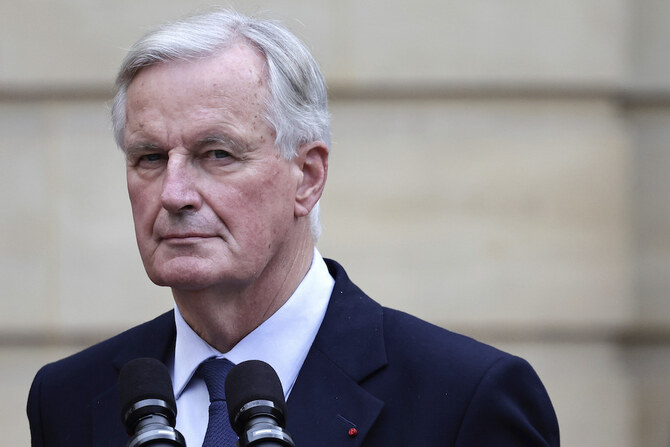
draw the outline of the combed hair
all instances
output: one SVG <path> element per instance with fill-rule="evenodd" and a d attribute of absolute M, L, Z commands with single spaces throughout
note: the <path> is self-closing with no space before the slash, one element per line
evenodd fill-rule
<path fill-rule="evenodd" d="M 262 53 L 266 61 L 269 94 L 266 103 L 266 119 L 276 132 L 275 145 L 283 158 L 289 160 L 296 155 L 298 147 L 307 143 L 320 141 L 331 147 L 330 125 L 326 87 L 323 76 L 315 60 L 302 42 L 283 26 L 274 21 L 249 17 L 227 10 L 218 10 L 163 25 L 148 33 L 132 46 L 122 63 L 115 84 L 115 95 L 111 110 L 113 130 L 117 145 L 124 151 L 124 135 L 126 116 L 126 96 L 129 85 L 137 74 L 144 68 L 157 64 L 172 61 L 189 61 L 210 56 L 242 38 Z M 316 241 L 320 233 L 318 203 L 310 213 L 311 230 Z"/>

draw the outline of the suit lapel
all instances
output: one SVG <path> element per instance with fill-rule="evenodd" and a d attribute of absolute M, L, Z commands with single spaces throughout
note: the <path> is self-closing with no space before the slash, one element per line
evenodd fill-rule
<path fill-rule="evenodd" d="M 340 447 L 345 446 L 360 446 L 382 410 L 384 403 L 361 386 L 364 381 L 382 369 L 387 363 L 384 342 L 382 308 L 370 299 L 350 281 L 341 266 L 327 259 L 328 267 L 336 282 L 324 320 L 288 399 L 288 430 L 297 445 Z M 135 329 L 113 362 L 116 380 L 121 367 L 131 359 L 142 357 L 152 357 L 166 362 L 173 351 L 175 334 L 173 313 L 169 312 Z M 126 445 L 129 438 L 121 424 L 118 384 L 115 380 L 105 391 L 91 400 L 93 446 L 117 446 Z"/>
<path fill-rule="evenodd" d="M 172 310 L 147 323 L 134 329 L 135 333 L 129 336 L 123 348 L 113 360 L 112 365 L 115 371 L 115 381 L 103 392 L 99 395 L 94 397 L 91 402 L 91 409 L 93 441 L 91 445 L 100 446 L 112 446 L 117 447 L 125 445 L 130 437 L 125 432 L 121 420 L 118 385 L 118 374 L 123 365 L 134 358 L 149 357 L 158 359 L 164 362 L 168 361 L 173 348 L 176 331 L 174 325 L 174 316 Z"/>
<path fill-rule="evenodd" d="M 327 261 L 330 271 L 336 282 L 324 320 L 288 399 L 288 429 L 297 445 L 357 446 L 361 445 L 385 404 L 362 387 L 361 383 L 384 367 L 387 363 L 384 345 L 382 308 L 371 300 L 349 280 L 342 268 L 332 261 Z"/>

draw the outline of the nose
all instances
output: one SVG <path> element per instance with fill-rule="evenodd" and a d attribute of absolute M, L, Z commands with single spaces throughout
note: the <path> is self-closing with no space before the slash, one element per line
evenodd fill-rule
<path fill-rule="evenodd" d="M 197 189 L 197 176 L 190 165 L 186 156 L 179 154 L 175 154 L 168 157 L 164 175 L 161 196 L 162 205 L 169 213 L 181 213 L 186 211 L 199 209 L 202 203 L 202 199 Z"/>

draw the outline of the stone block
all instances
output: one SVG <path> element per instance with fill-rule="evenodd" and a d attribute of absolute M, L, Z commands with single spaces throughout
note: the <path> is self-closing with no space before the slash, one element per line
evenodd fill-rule
<path fill-rule="evenodd" d="M 341 259 L 364 290 L 387 305 L 409 311 L 442 325 L 468 323 L 541 327 L 568 323 L 614 325 L 626 321 L 632 305 L 629 272 L 629 228 L 628 217 L 629 147 L 623 124 L 609 103 L 596 101 L 502 101 L 340 102 L 333 104 L 334 137 L 328 185 L 322 204 L 324 231 L 320 245 L 323 255 Z"/>
<path fill-rule="evenodd" d="M 50 317 L 55 311 L 53 296 L 57 273 L 55 265 L 58 254 L 58 239 L 52 228 L 54 203 L 52 194 L 54 183 L 52 163 L 56 158 L 49 146 L 49 120 L 42 111 L 33 107 L 16 104 L 0 104 L 0 176 L 3 180 L 3 186 L 0 190 L 0 198 L 4 206 L 3 217 L 0 221 L 0 279 L 4 288 L 0 316 L 0 326 L 5 330 L 30 326 L 45 327 L 51 324 Z"/>
<path fill-rule="evenodd" d="M 641 107 L 632 109 L 628 115 L 633 143 L 635 149 L 631 163 L 634 174 L 632 184 L 632 214 L 634 218 L 634 235 L 633 242 L 636 301 L 639 320 L 655 325 L 670 325 L 670 302 L 667 297 L 670 286 L 670 203 L 667 199 L 670 189 L 670 177 L 667 172 L 670 165 L 670 108 Z"/>
<path fill-rule="evenodd" d="M 416 1 L 411 5 L 382 2 L 284 0 L 280 2 L 260 1 L 230 1 L 229 5 L 243 11 L 281 19 L 312 47 L 329 79 L 336 84 L 357 85 L 471 83 L 514 83 L 616 85 L 626 73 L 626 2 L 622 0 L 574 0 L 550 3 L 485 0 L 466 2 Z M 137 2 L 127 0 L 110 3 L 93 3 L 82 0 L 43 3 L 7 0 L 0 7 L 0 85 L 24 88 L 59 86 L 109 86 L 126 49 L 146 30 L 165 21 L 177 19 L 197 9 L 207 9 L 212 2 L 196 0 L 186 3 L 174 0 Z"/>
<path fill-rule="evenodd" d="M 347 12 L 338 14 L 338 46 L 334 55 L 325 55 L 324 66 L 332 78 L 347 82 L 375 85 L 379 83 L 424 83 L 428 84 L 463 83 L 562 84 L 585 84 L 611 85 L 617 83 L 625 72 L 627 62 L 621 51 L 626 38 L 626 1 L 583 1 L 575 0 L 547 3 L 486 0 L 470 2 L 446 2 L 427 0 L 412 3 L 411 8 L 403 3 L 391 3 L 377 0 L 362 2 L 349 1 Z"/>
<path fill-rule="evenodd" d="M 364 289 L 383 303 L 416 313 L 439 324 L 470 323 L 553 325 L 569 322 L 612 325 L 626 320 L 631 305 L 628 267 L 629 228 L 627 195 L 629 147 L 619 118 L 608 103 L 597 101 L 499 101 L 358 102 L 337 100 L 333 105 L 335 139 L 329 183 L 323 203 L 325 231 L 321 246 L 325 255 L 341 259 Z M 113 145 L 104 104 L 94 102 L 54 102 L 39 110 L 23 107 L 37 122 L 28 141 L 42 152 L 2 151 L 8 166 L 16 165 L 15 172 L 38 167 L 34 183 L 16 178 L 17 184 L 40 191 L 35 197 L 8 194 L 6 201 L 26 210 L 2 224 L 14 227 L 17 237 L 3 241 L 7 246 L 9 296 L 21 296 L 31 301 L 4 315 L 9 327 L 23 327 L 28 319 L 35 328 L 45 324 L 74 328 L 122 327 L 150 317 L 172 305 L 168 292 L 148 283 L 137 255 L 125 189 L 122 156 Z M 6 130 L 12 145 L 25 144 L 21 125 Z M 28 221 L 42 228 L 31 232 Z M 23 284 L 33 274 L 29 290 Z M 22 238 L 30 244 L 15 244 Z"/>
<path fill-rule="evenodd" d="M 630 42 L 628 46 L 630 73 L 627 81 L 633 88 L 652 92 L 657 89 L 666 91 L 670 90 L 670 61 L 667 56 L 667 49 L 670 42 L 670 27 L 666 26 L 670 18 L 670 3 L 652 0 L 629 1 Z"/>

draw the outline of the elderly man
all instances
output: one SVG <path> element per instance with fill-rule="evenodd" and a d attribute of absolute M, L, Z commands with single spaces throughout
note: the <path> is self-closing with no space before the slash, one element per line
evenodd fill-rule
<path fill-rule="evenodd" d="M 209 394 L 200 366 L 212 358 L 223 358 L 234 364 L 250 359 L 263 359 L 277 370 L 288 405 L 288 428 L 297 446 L 558 446 L 558 428 L 552 405 L 539 379 L 525 361 L 375 303 L 350 281 L 340 264 L 322 258 L 314 246 L 319 232 L 318 203 L 326 182 L 330 141 L 326 91 L 322 75 L 308 51 L 292 34 L 273 22 L 256 20 L 222 10 L 164 26 L 143 37 L 129 52 L 119 73 L 112 116 L 117 140 L 127 159 L 127 182 L 140 254 L 151 281 L 172 288 L 175 310 L 39 371 L 31 389 L 28 406 L 33 446 L 120 446 L 128 441 L 119 417 L 118 369 L 135 357 L 155 357 L 168 365 L 178 406 L 177 427 L 190 446 L 226 444 L 209 436 L 208 421 Z"/>

